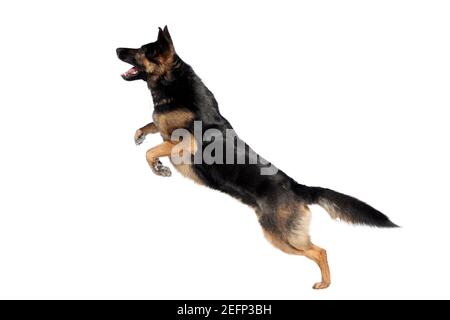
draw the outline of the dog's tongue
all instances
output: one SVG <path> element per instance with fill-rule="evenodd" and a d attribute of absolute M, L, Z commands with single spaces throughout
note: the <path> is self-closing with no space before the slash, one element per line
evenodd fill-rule
<path fill-rule="evenodd" d="M 133 67 L 127 71 L 126 72 L 122 74 L 122 77 L 128 78 L 137 74 L 138 72 L 137 68 L 135 67 Z"/>

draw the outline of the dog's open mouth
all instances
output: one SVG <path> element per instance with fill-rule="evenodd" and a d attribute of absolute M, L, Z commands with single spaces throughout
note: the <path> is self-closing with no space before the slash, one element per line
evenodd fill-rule
<path fill-rule="evenodd" d="M 139 51 L 138 49 L 122 48 L 116 49 L 118 58 L 132 67 L 127 71 L 121 74 L 121 76 L 124 80 L 131 81 L 141 79 L 147 81 L 147 75 L 143 66 L 139 65 L 139 64 L 136 60 L 136 55 Z"/>
<path fill-rule="evenodd" d="M 132 67 L 132 68 L 125 72 L 121 74 L 122 78 L 126 80 L 128 80 L 138 75 L 140 71 L 139 71 L 137 67 Z"/>

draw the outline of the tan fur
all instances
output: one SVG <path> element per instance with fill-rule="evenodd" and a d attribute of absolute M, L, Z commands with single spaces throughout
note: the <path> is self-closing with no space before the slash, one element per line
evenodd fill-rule
<path fill-rule="evenodd" d="M 178 172 L 180 172 L 184 177 L 188 178 L 201 185 L 203 185 L 203 183 L 199 177 L 195 173 L 192 168 L 192 164 L 188 163 L 175 164 L 171 158 L 171 162 Z M 188 141 L 181 141 L 172 151 L 172 155 L 174 151 L 175 152 L 179 152 L 183 153 L 186 152 L 190 154 L 194 155 L 198 149 L 196 141 L 193 135 L 191 135 Z"/>
<path fill-rule="evenodd" d="M 294 214 L 293 210 L 288 206 L 283 206 L 278 209 L 276 214 L 277 216 L 277 222 L 280 228 L 280 229 L 284 229 L 289 222 L 290 219 L 292 219 L 292 215 Z"/>
<path fill-rule="evenodd" d="M 175 145 L 172 141 L 166 141 L 148 150 L 146 154 L 146 158 L 150 166 L 154 166 L 157 161 L 158 161 L 160 157 L 163 157 L 171 155 L 172 150 Z"/>
<path fill-rule="evenodd" d="M 310 240 L 309 229 L 311 217 L 311 213 L 307 205 L 303 204 L 299 204 L 296 209 L 297 215 L 296 220 L 297 218 L 296 225 L 293 231 L 292 230 L 288 237 L 288 242 L 293 246 L 298 249 L 304 249 L 309 247 L 311 243 Z"/>
<path fill-rule="evenodd" d="M 137 53 L 135 56 L 135 58 L 138 64 L 142 66 L 144 66 L 145 70 L 148 74 L 161 74 L 160 69 L 157 64 L 151 62 L 147 59 L 143 53 Z"/>
<path fill-rule="evenodd" d="M 166 141 L 148 150 L 146 154 L 147 160 L 152 163 L 157 161 L 159 157 L 171 156 L 174 151 L 174 148 L 182 152 L 188 152 L 194 154 L 197 150 L 197 145 L 193 136 L 191 136 L 190 145 L 183 141 L 179 142 L 170 141 Z"/>
<path fill-rule="evenodd" d="M 298 249 L 291 245 L 286 241 L 280 238 L 274 234 L 264 230 L 264 235 L 269 242 L 275 247 L 288 254 L 295 255 L 301 255 L 306 257 L 314 261 L 319 266 L 321 273 L 321 282 L 315 283 L 313 287 L 315 289 L 325 289 L 330 285 L 331 281 L 329 267 L 327 259 L 327 255 L 325 250 L 311 243 L 310 242 L 308 247 L 304 249 Z"/>
<path fill-rule="evenodd" d="M 154 122 L 158 130 L 161 134 L 164 140 L 169 140 L 172 133 L 175 129 L 182 128 L 189 124 L 193 120 L 194 116 L 192 112 L 187 109 L 179 109 L 170 112 L 164 113 L 154 113 L 153 116 Z"/>
<path fill-rule="evenodd" d="M 275 234 L 263 229 L 263 232 L 266 239 L 275 247 L 279 249 L 285 253 L 293 255 L 298 255 L 300 251 L 293 247 L 288 243 L 284 240 L 279 238 L 279 236 Z"/>
<path fill-rule="evenodd" d="M 156 125 L 152 122 L 139 129 L 140 130 L 142 134 L 153 134 L 159 132 L 158 127 L 157 129 Z"/>
<path fill-rule="evenodd" d="M 302 255 L 314 261 L 320 268 L 322 281 L 313 285 L 313 289 L 323 289 L 328 287 L 331 282 L 330 274 L 326 252 L 325 250 L 311 243 L 309 233 L 310 218 L 311 214 L 307 205 L 301 203 L 296 206 L 290 207 L 285 206 L 277 210 L 277 221 L 278 229 L 282 232 L 270 232 L 263 229 L 264 235 L 271 244 L 282 251 L 289 254 L 296 255 Z M 293 230 L 283 232 L 285 225 L 292 218 L 292 214 L 294 214 L 295 224 Z M 261 212 L 257 212 L 257 216 L 261 216 Z"/>
<path fill-rule="evenodd" d="M 314 284 L 313 289 L 324 289 L 330 286 L 331 280 L 329 267 L 328 263 L 326 250 L 319 247 L 313 244 L 311 244 L 310 248 L 302 252 L 303 255 L 317 263 L 320 269 L 321 273 L 321 278 L 322 278 L 321 282 Z"/>
<path fill-rule="evenodd" d="M 134 139 L 137 145 L 138 144 L 142 143 L 143 139 L 145 139 L 145 136 L 149 134 L 153 134 L 158 132 L 158 129 L 154 123 L 152 122 L 141 128 L 137 130 L 136 130 L 134 138 Z"/>
<path fill-rule="evenodd" d="M 348 223 L 353 223 L 353 222 L 350 217 L 343 215 L 340 211 L 338 207 L 337 207 L 332 203 L 325 199 L 319 199 L 318 203 L 321 207 L 327 211 L 332 219 L 344 221 Z"/>
<path fill-rule="evenodd" d="M 165 142 L 157 147 L 150 149 L 147 153 L 147 160 L 151 166 L 155 164 L 159 157 L 167 156 L 171 156 L 173 152 L 186 152 L 194 155 L 197 150 L 197 145 L 195 139 L 192 135 L 189 140 L 190 144 L 185 141 L 177 142 L 171 140 L 171 134 L 175 129 L 182 128 L 189 124 L 194 118 L 192 112 L 187 109 L 179 109 L 165 113 L 154 113 L 153 115 L 154 123 L 151 123 L 137 131 L 155 132 L 159 132 Z M 200 178 L 194 172 L 191 164 L 187 163 L 176 164 L 170 159 L 174 167 L 185 177 L 190 179 L 199 184 L 203 184 Z"/>
<path fill-rule="evenodd" d="M 163 55 L 157 57 L 158 63 L 154 63 L 147 59 L 143 53 L 137 53 L 135 58 L 139 65 L 143 66 L 148 74 L 154 77 L 159 77 L 164 75 L 169 72 L 173 63 L 174 56 L 171 51 Z"/>

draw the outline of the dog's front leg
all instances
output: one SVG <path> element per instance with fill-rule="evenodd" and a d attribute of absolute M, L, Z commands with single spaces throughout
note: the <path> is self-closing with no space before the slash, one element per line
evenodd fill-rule
<path fill-rule="evenodd" d="M 165 141 L 163 143 L 148 150 L 146 154 L 146 159 L 152 170 L 156 175 L 167 177 L 171 176 L 171 170 L 167 167 L 162 164 L 159 159 L 160 157 L 171 156 L 172 150 L 177 144 L 170 141 Z"/>
<path fill-rule="evenodd" d="M 157 133 L 159 131 L 155 124 L 152 122 L 137 130 L 136 131 L 134 138 L 136 145 L 140 145 L 145 139 L 146 135 L 151 134 Z"/>

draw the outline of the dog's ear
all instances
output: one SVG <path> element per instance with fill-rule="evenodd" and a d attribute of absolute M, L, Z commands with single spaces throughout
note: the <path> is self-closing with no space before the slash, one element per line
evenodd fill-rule
<path fill-rule="evenodd" d="M 168 25 L 166 25 L 163 30 L 163 32 L 166 38 L 170 43 L 173 47 L 173 42 L 167 26 Z"/>
<path fill-rule="evenodd" d="M 165 36 L 163 30 L 159 27 L 157 42 L 160 43 L 164 42 L 165 40 Z"/>
<path fill-rule="evenodd" d="M 169 50 L 173 51 L 173 43 L 167 27 L 168 26 L 165 26 L 163 31 L 160 27 L 159 29 L 157 42 L 160 46 L 161 48 L 165 50 Z"/>

